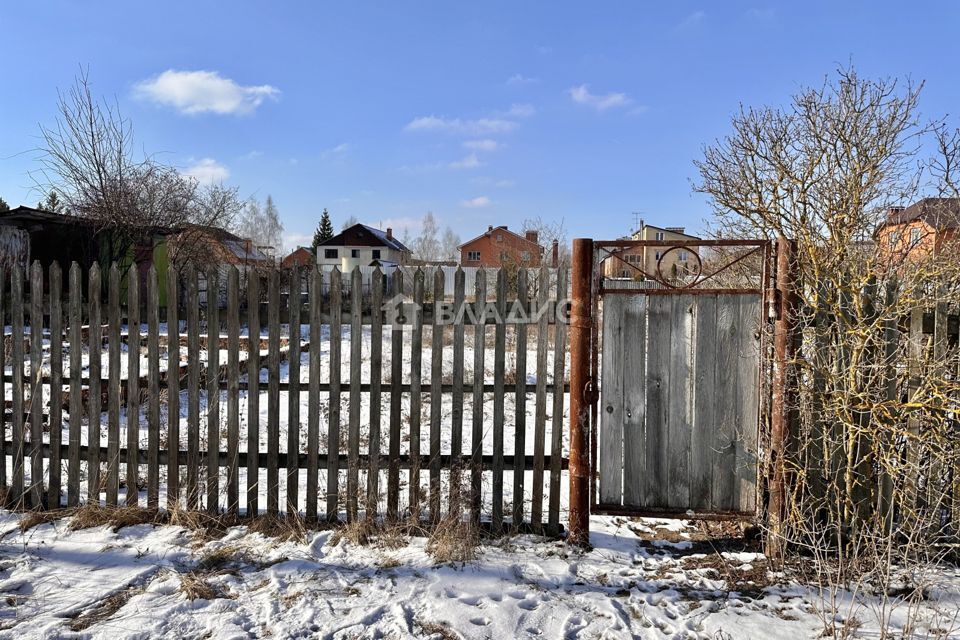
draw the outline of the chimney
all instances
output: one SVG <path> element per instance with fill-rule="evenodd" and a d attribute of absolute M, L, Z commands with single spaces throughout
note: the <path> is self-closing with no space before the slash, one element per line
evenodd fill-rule
<path fill-rule="evenodd" d="M 903 211 L 906 208 L 902 206 L 890 206 L 888 210 L 888 218 L 892 218 Z"/>
<path fill-rule="evenodd" d="M 389 228 L 389 226 L 386 230 L 386 238 L 392 240 L 393 238 L 392 228 Z"/>
<path fill-rule="evenodd" d="M 553 268 L 557 268 L 559 265 L 559 245 L 558 240 L 554 239 L 552 243 L 551 252 L 551 263 Z"/>
<path fill-rule="evenodd" d="M 489 233 L 493 231 L 493 227 L 492 225 L 488 225 L 488 233 Z"/>
<path fill-rule="evenodd" d="M 527 230 L 525 233 L 525 238 L 529 241 L 534 243 L 538 243 L 538 232 L 535 230 Z"/>

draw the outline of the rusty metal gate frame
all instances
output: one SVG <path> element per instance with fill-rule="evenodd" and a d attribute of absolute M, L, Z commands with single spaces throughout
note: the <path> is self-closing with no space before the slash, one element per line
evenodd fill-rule
<path fill-rule="evenodd" d="M 590 404 L 589 436 L 590 484 L 590 512 L 595 514 L 646 517 L 673 517 L 704 520 L 753 520 L 759 515 L 768 474 L 761 471 L 766 458 L 758 450 L 757 473 L 757 503 L 753 512 L 702 512 L 693 514 L 689 511 L 638 509 L 599 504 L 596 481 L 600 470 L 597 464 L 598 405 L 600 397 L 599 376 L 600 302 L 605 295 L 656 295 L 759 294 L 761 298 L 761 319 L 759 368 L 758 449 L 764 446 L 764 437 L 769 436 L 771 409 L 771 384 L 773 365 L 769 327 L 773 318 L 779 317 L 778 293 L 773 281 L 776 272 L 777 244 L 773 240 L 751 239 L 672 241 L 664 240 L 624 240 L 593 241 L 591 313 L 594 320 L 591 327 L 590 370 L 591 389 L 588 396 Z M 700 287 L 754 254 L 762 257 L 759 287 Z M 657 288 L 616 288 L 604 286 L 603 263 L 612 257 L 656 284 Z M 662 274 L 661 267 L 668 253 L 685 249 L 696 258 L 698 265 L 691 281 L 683 283 L 672 282 Z M 750 250 L 704 275 L 702 258 L 693 248 L 741 248 Z M 649 273 L 622 257 L 627 249 L 653 247 L 664 249 L 658 260 L 655 273 Z"/>

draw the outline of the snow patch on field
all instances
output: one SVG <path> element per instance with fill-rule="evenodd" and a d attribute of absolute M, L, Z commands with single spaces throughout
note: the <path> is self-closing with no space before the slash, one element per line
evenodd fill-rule
<path fill-rule="evenodd" d="M 306 542 L 282 542 L 235 526 L 218 540 L 199 540 L 195 534 L 178 526 L 137 525 L 113 531 L 108 527 L 71 531 L 68 520 L 59 520 L 20 532 L 18 514 L 1 513 L 0 528 L 0 636 L 24 638 L 54 637 L 131 638 L 158 637 L 196 638 L 301 637 L 340 638 L 720 638 L 793 638 L 817 636 L 820 629 L 813 592 L 796 584 L 753 584 L 748 580 L 764 556 L 751 552 L 699 554 L 676 548 L 682 544 L 660 545 L 643 530 L 661 531 L 672 540 L 684 536 L 684 524 L 594 517 L 591 551 L 575 551 L 561 542 L 526 535 L 485 543 L 476 562 L 438 565 L 428 553 L 423 538 L 413 538 L 401 547 L 354 545 L 328 531 L 309 532 Z M 193 577 L 206 589 L 190 600 L 183 586 Z M 715 568 L 718 562 L 741 582 L 735 591 Z"/>

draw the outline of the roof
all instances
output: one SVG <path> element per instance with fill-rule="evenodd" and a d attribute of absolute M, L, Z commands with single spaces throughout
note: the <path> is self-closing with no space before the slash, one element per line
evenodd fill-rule
<path fill-rule="evenodd" d="M 674 227 L 661 227 L 649 224 L 643 224 L 642 228 L 629 236 L 632 240 L 644 230 L 649 228 L 650 229 L 667 232 L 673 234 L 682 236 L 693 239 L 699 239 L 699 237 L 685 232 L 685 230 L 679 230 L 682 228 Z"/>
<path fill-rule="evenodd" d="M 19 206 L 4 212 L 0 213 L 0 222 L 42 222 L 58 224 L 92 224 L 90 219 L 23 206 Z"/>
<path fill-rule="evenodd" d="M 460 249 L 478 240 L 491 235 L 496 232 L 502 233 L 504 232 L 513 236 L 522 242 L 527 243 L 543 251 L 543 247 L 537 242 L 530 240 L 524 236 L 508 229 L 506 225 L 494 227 L 489 227 L 488 230 L 472 239 L 461 244 L 456 248 Z"/>
<path fill-rule="evenodd" d="M 394 237 L 388 237 L 385 231 L 359 223 L 345 229 L 340 233 L 321 243 L 317 246 L 381 246 L 403 252 L 410 252 L 410 249 Z"/>
<path fill-rule="evenodd" d="M 908 224 L 915 221 L 923 221 L 938 231 L 960 228 L 960 198 L 925 198 L 901 210 L 892 210 L 886 221 L 880 225 L 880 229 L 887 226 Z"/>

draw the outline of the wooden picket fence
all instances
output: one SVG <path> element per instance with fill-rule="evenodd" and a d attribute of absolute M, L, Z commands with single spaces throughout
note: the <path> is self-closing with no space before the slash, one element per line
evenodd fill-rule
<path fill-rule="evenodd" d="M 213 291 L 226 278 L 226 304 L 200 304 L 197 269 L 166 273 L 167 301 L 183 300 L 161 310 L 157 272 L 91 267 L 86 274 L 75 263 L 65 275 L 56 263 L 45 269 L 35 262 L 26 274 L 15 268 L 0 272 L 0 317 L 9 328 L 0 357 L 0 397 L 5 398 L 4 437 L 0 439 L 0 482 L 10 506 L 51 510 L 88 503 L 195 509 L 249 516 L 297 511 L 310 520 L 350 521 L 366 517 L 437 519 L 451 513 L 490 523 L 495 530 L 524 528 L 556 534 L 561 530 L 561 477 L 567 466 L 564 450 L 567 289 L 565 270 L 497 271 L 494 290 L 488 292 L 487 277 L 476 277 L 474 291 L 465 291 L 463 271 L 453 273 L 453 299 L 444 295 L 447 274 L 438 269 L 428 283 L 422 270 L 413 274 L 412 296 L 404 296 L 403 272 L 393 273 L 388 292 L 383 271 L 376 270 L 366 294 L 350 295 L 342 273 L 275 269 L 247 279 L 247 290 L 241 293 L 237 268 L 204 270 L 205 285 Z M 351 291 L 363 292 L 358 268 L 350 274 Z M 535 362 L 528 363 L 528 348 L 535 346 Z"/>

